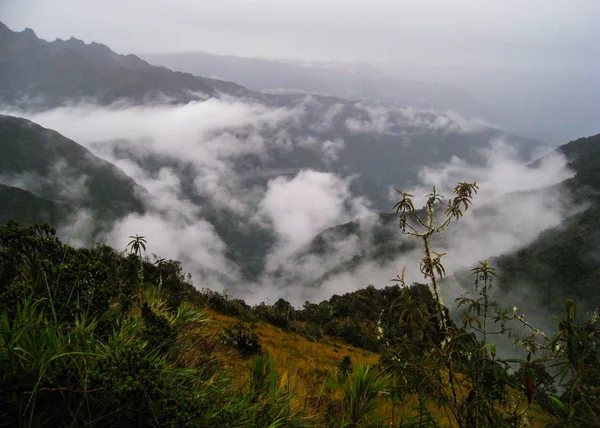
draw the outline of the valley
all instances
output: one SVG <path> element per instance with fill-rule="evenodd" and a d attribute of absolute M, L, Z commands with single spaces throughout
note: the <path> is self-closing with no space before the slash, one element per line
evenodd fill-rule
<path fill-rule="evenodd" d="M 594 426 L 598 419 L 599 331 L 600 134 L 552 144 L 513 132 L 516 121 L 457 85 L 388 76 L 378 68 L 341 63 L 307 63 L 204 54 L 119 54 L 103 44 L 71 38 L 47 41 L 29 28 L 16 32 L 0 22 L 0 365 L 0 426 L 349 426 Z"/>

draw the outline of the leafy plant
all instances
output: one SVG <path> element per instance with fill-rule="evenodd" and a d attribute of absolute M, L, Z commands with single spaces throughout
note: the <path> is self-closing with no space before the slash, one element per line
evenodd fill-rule
<path fill-rule="evenodd" d="M 379 373 L 376 369 L 359 364 L 355 369 L 351 375 L 349 375 L 343 387 L 344 398 L 344 402 L 348 417 L 348 427 L 357 427 L 359 423 L 369 414 L 374 411 L 378 403 L 377 396 L 387 388 L 390 376 L 385 374 Z"/>
<path fill-rule="evenodd" d="M 231 328 L 225 328 L 222 333 L 223 343 L 230 345 L 236 348 L 241 354 L 246 356 L 258 354 L 261 352 L 261 348 L 257 334 L 252 330 L 247 328 L 242 322 L 238 322 Z"/>

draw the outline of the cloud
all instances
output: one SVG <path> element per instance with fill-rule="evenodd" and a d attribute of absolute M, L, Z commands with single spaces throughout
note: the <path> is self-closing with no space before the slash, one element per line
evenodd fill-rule
<path fill-rule="evenodd" d="M 144 215 L 131 214 L 116 224 L 106 239 L 116 248 L 124 250 L 130 240 L 129 236 L 135 234 L 146 237 L 148 244 L 148 249 L 160 256 L 182 261 L 187 270 L 193 272 L 195 279 L 201 282 L 198 286 L 209 286 L 214 289 L 222 289 L 222 285 L 218 280 L 218 275 L 226 275 L 232 278 L 237 278 L 237 268 L 223 256 L 227 248 L 210 223 L 201 219 L 182 223 L 174 222 L 158 214 L 153 213 Z"/>
<path fill-rule="evenodd" d="M 0 174 L 0 183 L 29 191 L 41 197 L 46 197 L 49 189 L 52 189 L 51 193 L 59 196 L 59 202 L 68 203 L 73 203 L 81 200 L 85 198 L 89 191 L 87 184 L 88 176 L 68 165 L 66 159 L 59 159 L 50 166 L 43 176 L 35 172 L 24 171 L 18 173 L 4 174 Z"/>
<path fill-rule="evenodd" d="M 541 231 L 558 225 L 565 218 L 582 207 L 570 207 L 568 195 L 555 185 L 572 176 L 564 156 L 556 153 L 549 154 L 535 167 L 529 167 L 517 158 L 516 154 L 504 141 L 498 140 L 488 148 L 482 150 L 486 160 L 483 166 L 475 166 L 455 157 L 451 162 L 423 169 L 419 175 L 419 185 L 407 191 L 415 196 L 414 201 L 417 208 L 424 204 L 426 196 L 434 185 L 443 196 L 450 197 L 454 186 L 458 181 L 477 181 L 480 189 L 474 200 L 474 206 L 459 221 L 449 227 L 432 241 L 433 250 L 440 253 L 448 253 L 442 258 L 448 276 L 462 268 L 470 267 L 479 261 L 515 250 L 533 241 Z M 350 271 L 346 270 L 329 278 L 321 285 L 321 289 L 312 291 L 314 296 L 325 297 L 334 293 L 341 293 L 364 287 L 372 283 L 378 287 L 389 285 L 389 281 L 406 266 L 406 282 L 425 281 L 419 270 L 419 262 L 422 257 L 422 249 L 418 247 L 397 257 L 391 262 L 382 267 L 380 263 L 365 263 Z M 454 298 L 471 288 L 471 284 L 452 283 L 441 291 L 450 305 Z"/>
<path fill-rule="evenodd" d="M 293 116 L 297 112 L 286 109 L 272 109 L 259 104 L 244 103 L 233 99 L 210 99 L 206 101 L 192 102 L 182 106 L 161 105 L 137 106 L 117 105 L 105 108 L 92 104 L 78 104 L 33 114 L 29 113 L 21 114 L 42 125 L 61 131 L 67 129 L 66 135 L 81 144 L 119 139 L 134 140 L 144 139 L 151 150 L 161 153 L 206 162 L 236 154 L 240 156 L 262 150 L 262 142 L 254 135 L 242 144 L 235 137 L 235 132 L 240 132 L 249 127 L 260 130 L 274 129 L 277 125 Z"/>
<path fill-rule="evenodd" d="M 350 189 L 353 178 L 305 168 L 295 161 L 295 150 L 305 151 L 324 165 L 337 161 L 346 144 L 341 138 L 324 138 L 302 132 L 306 111 L 303 103 L 297 108 L 272 108 L 225 98 L 192 103 L 182 106 L 128 106 L 123 104 L 105 107 L 88 104 L 73 105 L 39 113 L 27 113 L 27 117 L 44 126 L 55 129 L 87 147 L 98 156 L 113 163 L 136 181 L 145 190 L 138 195 L 149 209 L 145 215 L 130 215 L 117 223 L 105 237 L 109 244 L 123 249 L 130 234 L 146 235 L 152 252 L 185 261 L 184 268 L 197 273 L 202 279 L 207 266 L 240 283 L 239 268 L 229 261 L 230 248 L 224 236 L 239 233 L 244 229 L 261 228 L 276 236 L 276 246 L 267 258 L 267 276 L 280 267 L 278 263 L 306 245 L 315 234 L 329 227 L 369 213 L 369 201 L 353 195 Z M 63 233 L 84 244 L 96 220 L 87 212 L 81 212 Z M 215 216 L 227 219 L 236 230 L 217 230 L 211 222 Z M 331 122 L 339 108 L 335 107 L 325 118 L 325 122 Z M 226 287 L 216 278 L 213 288 Z"/>
<path fill-rule="evenodd" d="M 368 202 L 362 198 L 353 197 L 349 189 L 350 179 L 342 179 L 335 174 L 304 170 L 291 179 L 280 177 L 269 181 L 265 195 L 259 205 L 258 217 L 272 226 L 278 237 L 278 248 L 275 252 L 278 259 L 287 257 L 310 242 L 315 235 L 326 228 L 369 213 Z"/>
<path fill-rule="evenodd" d="M 323 160 L 329 163 L 339 160 L 340 153 L 345 147 L 345 143 L 343 139 L 339 138 L 325 140 L 309 136 L 305 139 L 299 141 L 298 146 L 305 148 L 322 155 Z"/>
<path fill-rule="evenodd" d="M 133 162 L 119 162 L 119 158 L 115 156 L 115 150 L 125 147 L 131 153 L 141 156 L 150 155 L 161 156 L 192 164 L 196 172 L 195 186 L 198 193 L 219 201 L 225 207 L 240 213 L 248 208 L 247 193 L 240 188 L 241 174 L 237 171 L 234 161 L 245 158 L 257 157 L 261 162 L 268 158 L 271 152 L 289 150 L 291 144 L 285 130 L 285 124 L 294 121 L 298 111 L 291 109 L 275 109 L 256 104 L 244 103 L 231 99 L 213 99 L 203 102 L 193 102 L 183 106 L 154 105 L 150 106 L 130 106 L 118 105 L 105 108 L 91 104 L 75 105 L 34 114 L 23 114 L 28 118 L 47 127 L 58 130 L 79 143 L 88 147 L 99 156 L 116 163 L 130 175 L 137 175 Z"/>
<path fill-rule="evenodd" d="M 353 105 L 360 113 L 345 120 L 345 127 L 352 133 L 368 133 L 399 135 L 408 137 L 412 133 L 441 132 L 458 134 L 480 132 L 490 125 L 483 120 L 475 118 L 466 118 L 454 111 L 449 110 L 445 112 L 433 109 L 408 106 L 402 107 L 385 103 L 369 103 L 358 102 Z"/>
<path fill-rule="evenodd" d="M 435 185 L 440 192 L 449 194 L 456 183 L 462 181 L 477 182 L 482 189 L 477 198 L 478 204 L 483 204 L 508 194 L 546 188 L 570 178 L 574 173 L 567 168 L 566 158 L 555 152 L 551 152 L 544 156 L 538 166 L 533 168 L 519 159 L 515 145 L 505 139 L 495 139 L 487 146 L 479 149 L 483 161 L 483 165 L 472 165 L 454 156 L 449 163 L 423 168 L 419 173 L 418 177 L 421 184 L 410 191 L 416 194 L 426 194 Z"/>
<path fill-rule="evenodd" d="M 251 302 L 283 297 L 295 304 L 325 298 L 372 284 L 382 288 L 406 265 L 408 281 L 423 281 L 418 265 L 422 255 L 420 250 L 408 251 L 388 263 L 364 262 L 353 266 L 353 257 L 373 253 L 374 218 L 369 201 L 354 194 L 351 189 L 354 177 L 346 174 L 314 170 L 297 160 L 302 149 L 325 162 L 336 163 L 345 148 L 344 139 L 304 132 L 306 123 L 322 123 L 323 130 L 340 118 L 340 107 L 315 106 L 329 112 L 312 121 L 307 117 L 311 111 L 305 103 L 296 108 L 280 109 L 228 99 L 189 103 L 185 106 L 103 107 L 88 105 L 74 106 L 28 115 L 30 119 L 60 132 L 87 146 L 96 154 L 116 164 L 147 190 L 142 195 L 149 210 L 146 215 L 131 215 L 121 220 L 106 236 L 108 243 L 124 249 L 129 235 L 138 234 L 148 237 L 150 251 L 162 256 L 183 260 L 185 269 L 192 272 L 198 285 L 219 289 L 237 286 L 241 297 Z M 484 163 L 478 166 L 455 157 L 448 163 L 423 168 L 412 191 L 418 206 L 434 184 L 447 197 L 457 181 L 477 181 L 480 187 L 473 210 L 433 242 L 436 250 L 449 253 L 444 258 L 448 274 L 482 259 L 513 250 L 532 241 L 540 231 L 558 224 L 570 212 L 564 208 L 562 194 L 549 187 L 571 176 L 564 158 L 555 154 L 548 155 L 535 167 L 529 167 L 519 159 L 510 142 L 498 140 L 480 150 Z M 428 110 L 361 103 L 357 116 L 369 132 L 403 132 L 408 139 L 411 132 L 477 132 L 478 122 Z M 240 269 L 229 260 L 231 237 L 235 230 L 216 229 L 214 217 L 231 220 L 232 227 L 243 229 L 258 228 L 276 239 L 266 258 L 265 272 L 252 285 L 241 279 Z M 360 217 L 359 229 L 345 235 L 326 234 L 322 237 L 329 249 L 325 254 L 312 254 L 308 251 L 314 237 L 328 228 Z M 87 213 L 81 213 L 71 228 L 76 236 L 94 223 Z M 448 288 L 448 297 L 460 289 Z"/>

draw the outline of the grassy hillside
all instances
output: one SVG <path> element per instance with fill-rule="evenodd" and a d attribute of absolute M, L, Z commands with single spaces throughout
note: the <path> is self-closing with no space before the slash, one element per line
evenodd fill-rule
<path fill-rule="evenodd" d="M 76 250 L 60 243 L 47 225 L 20 228 L 13 224 L 0 228 L 0 426 L 117 426 L 250 427 L 283 426 L 379 427 L 388 426 L 512 426 L 526 420 L 532 427 L 563 422 L 563 416 L 580 422 L 591 416 L 566 394 L 557 399 L 573 416 L 564 416 L 548 397 L 552 385 L 543 368 L 523 360 L 521 367 L 534 376 L 536 388 L 530 406 L 523 389 L 530 377 L 510 374 L 492 349 L 447 319 L 442 330 L 433 297 L 427 286 L 368 288 L 295 309 L 283 300 L 251 307 L 222 293 L 194 288 L 177 261 L 146 258 L 144 246 L 131 245 L 129 254 L 104 246 Z M 589 386 L 600 363 L 596 352 L 584 355 L 587 380 L 579 385 L 589 403 Z M 572 331 L 600 327 L 593 324 L 571 324 Z M 552 359 L 561 365 L 564 357 L 558 354 Z M 570 337 L 556 338 L 561 344 Z M 569 380 L 564 387 L 571 391 Z"/>

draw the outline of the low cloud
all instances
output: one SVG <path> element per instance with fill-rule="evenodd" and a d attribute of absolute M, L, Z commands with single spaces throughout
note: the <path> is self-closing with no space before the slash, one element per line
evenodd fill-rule
<path fill-rule="evenodd" d="M 223 285 L 218 278 L 223 275 L 235 280 L 238 276 L 237 268 L 224 256 L 226 247 L 210 223 L 201 219 L 183 223 L 171 221 L 160 214 L 153 214 L 141 215 L 133 214 L 118 222 L 106 238 L 115 248 L 125 249 L 130 240 L 129 236 L 134 233 L 144 237 L 148 242 L 149 251 L 158 255 L 182 261 L 187 269 L 193 273 L 197 283 L 202 286 L 210 283 L 212 288 L 221 290 Z"/>
<path fill-rule="evenodd" d="M 269 181 L 264 198 L 259 205 L 258 218 L 270 225 L 278 236 L 278 247 L 274 255 L 277 259 L 286 258 L 309 243 L 316 234 L 327 228 L 354 218 L 366 215 L 370 212 L 368 202 L 362 198 L 353 197 L 349 189 L 350 179 L 342 179 L 333 174 L 304 170 L 291 179 L 280 177 Z"/>
<path fill-rule="evenodd" d="M 352 265 L 353 256 L 371 253 L 374 218 L 369 201 L 352 193 L 353 175 L 320 171 L 305 166 L 295 157 L 300 149 L 330 163 L 336 163 L 345 149 L 344 139 L 297 132 L 306 121 L 307 109 L 305 105 L 295 108 L 273 108 L 229 99 L 211 100 L 181 106 L 105 107 L 86 105 L 66 107 L 26 116 L 34 121 L 58 131 L 91 149 L 97 155 L 117 165 L 146 190 L 141 196 L 149 209 L 145 215 L 132 214 L 119 221 L 105 237 L 107 243 L 121 250 L 126 247 L 130 235 L 138 234 L 147 237 L 149 252 L 183 261 L 185 269 L 194 275 L 196 285 L 219 289 L 243 283 L 239 267 L 230 262 L 227 235 L 236 232 L 217 230 L 209 215 L 232 218 L 232 227 L 261 228 L 274 236 L 275 244 L 267 256 L 264 274 L 238 295 L 252 302 L 283 297 L 295 304 L 326 298 L 373 284 L 383 288 L 406 265 L 408 281 L 422 281 L 418 266 L 421 250 L 408 251 L 390 262 L 363 262 Z M 418 177 L 419 184 L 411 190 L 418 206 L 434 184 L 447 197 L 457 181 L 477 181 L 481 189 L 475 200 L 475 208 L 434 242 L 436 250 L 449 253 L 444 259 L 448 274 L 481 260 L 530 243 L 540 231 L 558 224 L 570 212 L 564 207 L 563 194 L 550 187 L 571 176 L 564 158 L 555 154 L 547 156 L 535 167 L 528 167 L 517 156 L 510 143 L 499 140 L 481 149 L 484 162 L 478 166 L 454 157 L 449 163 L 423 168 Z M 444 115 L 426 110 L 362 104 L 364 114 L 344 123 L 354 132 L 395 132 L 405 136 L 408 145 L 411 132 L 476 132 L 483 124 L 458 117 L 450 112 Z M 307 251 L 315 235 L 328 228 L 360 217 L 359 230 L 344 235 L 323 237 L 330 251 L 320 256 Z M 315 122 L 324 129 L 330 129 L 345 107 L 335 103 Z M 95 221 L 88 212 L 81 212 L 71 226 L 70 235 L 82 235 Z M 447 297 L 461 290 L 449 288 Z"/>
<path fill-rule="evenodd" d="M 479 261 L 518 249 L 533 241 L 541 231 L 556 226 L 569 215 L 581 208 L 570 206 L 568 195 L 555 185 L 572 176 L 573 172 L 568 169 L 566 159 L 562 155 L 555 153 L 548 154 L 536 167 L 529 167 L 517 158 L 516 154 L 504 141 L 497 141 L 484 150 L 485 162 L 483 166 L 475 166 L 457 158 L 445 164 L 424 168 L 419 175 L 419 185 L 407 191 L 414 195 L 415 208 L 424 205 L 426 195 L 436 186 L 438 192 L 447 197 L 451 197 L 453 188 L 458 181 L 477 181 L 480 189 L 474 200 L 473 208 L 456 223 L 452 225 L 432 242 L 435 252 L 448 253 L 442 258 L 448 276 L 462 268 L 470 267 Z M 405 267 L 407 283 L 425 280 L 418 269 L 423 250 L 419 249 L 405 253 L 383 267 L 378 262 L 365 263 L 354 270 L 334 275 L 323 283 L 317 294 L 325 297 L 334 293 L 340 293 L 364 287 L 370 284 L 383 287 Z M 443 294 L 449 303 L 468 289 L 463 285 L 454 283 L 443 289 Z M 413 239 L 406 237 L 398 239 Z"/>
<path fill-rule="evenodd" d="M 277 242 L 266 263 L 273 266 L 307 244 L 315 234 L 327 228 L 369 212 L 369 202 L 350 193 L 351 177 L 295 167 L 270 169 L 270 162 L 297 149 L 306 150 L 324 162 L 335 162 L 344 146 L 342 138 L 323 138 L 292 132 L 304 118 L 304 108 L 272 108 L 230 99 L 212 100 L 180 106 L 117 106 L 101 107 L 90 104 L 63 107 L 49 111 L 27 115 L 31 120 L 58 131 L 87 147 L 98 156 L 113 163 L 136 181 L 145 190 L 137 196 L 143 199 L 149 211 L 144 215 L 132 214 L 119 221 L 104 238 L 110 245 L 124 250 L 130 235 L 138 234 L 147 237 L 149 252 L 184 261 L 184 268 L 194 274 L 197 285 L 219 289 L 242 281 L 238 267 L 228 259 L 229 248 L 208 218 L 212 215 L 233 218 L 232 227 L 261 228 L 271 231 Z M 63 234 L 72 236 L 73 242 L 84 244 L 96 221 L 88 211 L 79 213 Z M 333 120 L 333 111 L 326 120 Z M 229 281 L 220 281 L 224 275 Z"/>
<path fill-rule="evenodd" d="M 88 176 L 70 167 L 64 159 L 60 159 L 49 167 L 45 174 L 41 175 L 35 172 L 23 171 L 23 172 L 8 174 L 0 174 L 0 183 L 11 186 L 23 189 L 42 197 L 47 197 L 48 193 L 58 194 L 59 202 L 66 203 L 73 203 L 81 200 L 86 197 L 89 191 L 87 184 Z"/>
<path fill-rule="evenodd" d="M 490 126 L 484 120 L 473 118 L 466 118 L 454 111 L 448 111 L 444 112 L 432 109 L 426 109 L 411 107 L 401 107 L 389 104 L 360 103 L 353 104 L 363 114 L 350 118 L 345 121 L 346 128 L 353 133 L 360 133 L 371 132 L 379 134 L 408 135 L 412 133 L 435 132 L 458 133 L 470 133 L 479 132 Z"/>

